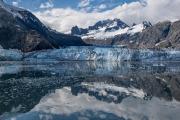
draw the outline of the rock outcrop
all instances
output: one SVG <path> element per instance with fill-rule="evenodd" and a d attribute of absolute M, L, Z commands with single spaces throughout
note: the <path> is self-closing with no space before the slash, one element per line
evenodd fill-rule
<path fill-rule="evenodd" d="M 80 35 L 87 34 L 88 33 L 88 29 L 78 28 L 78 26 L 74 26 L 76 27 L 72 27 L 71 32 L 72 35 Z"/>
<path fill-rule="evenodd" d="M 166 41 L 168 42 L 165 42 L 170 44 L 171 45 L 166 47 L 179 48 L 180 48 L 180 21 L 175 21 L 177 22 L 172 23 L 172 25 L 171 25 L 169 33 L 167 37 L 166 36 Z"/>
<path fill-rule="evenodd" d="M 138 38 L 136 42 L 137 46 L 136 44 L 136 47 L 141 48 L 150 48 L 159 47 L 157 46 L 161 44 L 160 43 L 164 41 L 168 35 L 169 31 L 170 31 L 171 23 L 170 21 L 164 21 L 166 22 L 162 22 L 158 23 L 155 25 L 149 28 L 148 28 L 141 33 L 140 33 Z"/>

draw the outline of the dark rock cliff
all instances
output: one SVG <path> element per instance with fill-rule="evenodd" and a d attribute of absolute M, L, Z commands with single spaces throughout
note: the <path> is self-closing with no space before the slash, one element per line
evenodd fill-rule
<path fill-rule="evenodd" d="M 39 19 L 34 16 L 31 12 L 27 11 L 19 11 L 19 14 L 23 17 L 14 16 L 1 7 L 0 8 L 0 45 L 5 49 L 10 49 L 8 48 L 21 50 L 24 52 L 46 49 L 58 48 L 61 46 L 83 46 L 87 45 L 81 38 L 74 36 L 63 34 L 52 30 L 47 28 L 46 26 L 41 23 Z"/>

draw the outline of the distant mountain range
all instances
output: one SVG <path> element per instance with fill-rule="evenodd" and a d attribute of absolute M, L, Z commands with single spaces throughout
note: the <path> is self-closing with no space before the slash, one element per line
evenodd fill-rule
<path fill-rule="evenodd" d="M 89 27 L 85 29 L 81 28 L 78 28 L 78 26 L 73 27 L 70 34 L 81 37 L 87 44 L 98 45 L 117 45 L 126 46 L 129 48 L 180 48 L 180 21 L 173 22 L 167 21 L 161 22 L 154 25 L 153 25 L 149 22 L 145 21 L 140 24 L 136 25 L 135 23 L 131 26 L 129 26 L 125 23 L 119 19 L 109 20 L 110 19 L 102 21 L 97 22 L 94 26 L 89 26 Z"/>
<path fill-rule="evenodd" d="M 30 12 L 26 10 L 8 5 L 3 2 L 3 0 L 0 0 L 0 46 L 5 49 L 9 49 L 9 48 L 22 50 L 24 52 L 46 49 L 59 48 L 59 46 L 86 46 L 87 44 L 80 38 L 75 36 L 63 34 L 49 28 L 42 24 L 38 18 L 36 17 Z"/>
<path fill-rule="evenodd" d="M 151 26 L 153 25 L 149 22 L 144 21 L 142 24 L 137 25 L 134 23 L 132 27 L 130 27 L 125 23 L 119 19 L 115 18 L 114 20 L 110 20 L 110 19 L 102 21 L 97 22 L 94 26 L 90 26 L 86 29 L 80 28 L 78 28 L 78 26 L 73 27 L 71 31 L 72 36 L 73 35 L 80 36 L 84 39 L 91 38 L 98 39 L 102 39 L 111 38 L 118 34 L 122 34 L 126 33 L 132 35 L 133 35 L 138 32 L 143 32 L 141 31 Z"/>

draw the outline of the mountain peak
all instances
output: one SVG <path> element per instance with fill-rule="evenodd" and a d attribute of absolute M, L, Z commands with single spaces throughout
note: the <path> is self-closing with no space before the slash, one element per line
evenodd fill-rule
<path fill-rule="evenodd" d="M 144 29 L 145 29 L 152 26 L 151 22 L 147 21 L 143 21 L 142 23 L 144 27 Z"/>
<path fill-rule="evenodd" d="M 94 24 L 96 25 L 90 26 L 86 29 L 79 28 L 76 26 L 72 28 L 71 33 L 73 35 L 81 36 L 84 39 L 90 38 L 95 39 L 102 39 L 111 38 L 117 35 L 123 34 L 127 33 L 129 35 L 133 35 L 137 33 L 141 32 L 145 29 L 153 25 L 150 22 L 144 21 L 140 24 L 136 25 L 135 22 L 132 27 L 130 27 L 125 23 L 119 19 L 117 18 L 114 19 L 109 19 L 97 22 L 97 23 Z"/>
<path fill-rule="evenodd" d="M 71 31 L 71 34 L 74 35 L 84 35 L 90 32 L 91 31 L 99 31 L 99 30 L 104 32 L 108 32 L 116 30 L 128 28 L 129 26 L 125 23 L 119 19 L 117 18 L 116 18 L 112 20 L 111 19 L 103 20 L 104 21 L 99 21 L 92 26 L 90 26 L 86 29 L 80 28 L 78 28 L 78 26 L 73 27 Z"/>

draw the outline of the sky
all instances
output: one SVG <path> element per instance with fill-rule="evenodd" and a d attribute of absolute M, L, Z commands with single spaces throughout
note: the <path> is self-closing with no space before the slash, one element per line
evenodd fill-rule
<path fill-rule="evenodd" d="M 30 10 L 37 11 L 43 11 L 48 9 L 57 8 L 71 8 L 77 10 L 86 9 L 87 12 L 92 12 L 96 10 L 100 7 L 101 8 L 97 11 L 104 11 L 109 10 L 125 3 L 129 3 L 137 0 L 4 0 L 6 3 L 17 6 L 25 8 Z"/>
<path fill-rule="evenodd" d="M 67 33 L 70 31 L 73 26 L 77 25 L 80 27 L 85 28 L 96 23 L 97 22 L 101 20 L 111 19 L 118 18 L 125 22 L 126 23 L 131 26 L 134 23 L 139 24 L 143 22 L 144 21 L 149 21 L 153 24 L 155 24 L 162 21 L 169 20 L 176 20 L 180 19 L 180 0 L 4 0 L 5 2 L 14 6 L 21 7 L 27 9 L 33 13 L 35 15 L 46 25 L 60 32 Z"/>

